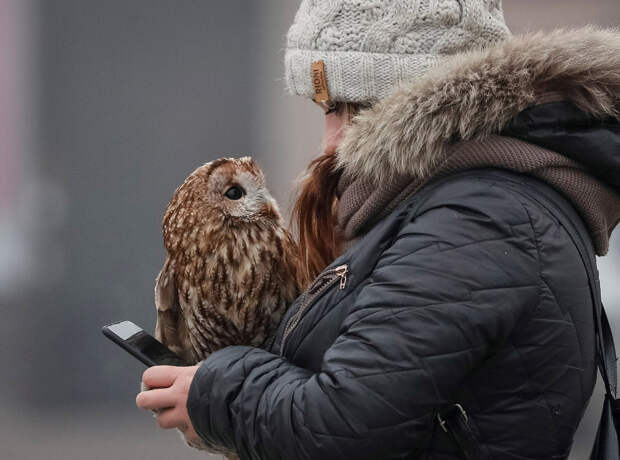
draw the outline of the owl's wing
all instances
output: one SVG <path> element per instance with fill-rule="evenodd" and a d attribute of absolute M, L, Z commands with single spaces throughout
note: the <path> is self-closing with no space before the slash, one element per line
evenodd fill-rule
<path fill-rule="evenodd" d="M 167 257 L 163 266 L 156 279 L 154 292 L 155 296 L 155 304 L 157 312 L 157 319 L 155 329 L 155 337 L 161 342 L 173 350 L 182 348 L 181 335 L 181 328 L 183 321 L 182 313 L 180 305 L 175 281 L 174 272 L 170 258 Z"/>

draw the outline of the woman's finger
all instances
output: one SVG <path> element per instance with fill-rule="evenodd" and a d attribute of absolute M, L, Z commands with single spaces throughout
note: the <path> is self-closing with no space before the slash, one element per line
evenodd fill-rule
<path fill-rule="evenodd" d="M 156 388 L 158 389 L 153 389 L 139 393 L 136 397 L 136 405 L 143 409 L 157 410 L 170 408 L 175 406 L 176 400 L 173 393 L 168 388 Z"/>
<path fill-rule="evenodd" d="M 160 427 L 164 429 L 170 429 L 184 426 L 186 430 L 184 419 L 180 411 L 176 409 L 167 409 L 159 413 L 157 417 L 157 421 Z"/>
<path fill-rule="evenodd" d="M 171 386 L 174 382 L 182 368 L 180 368 L 173 366 L 154 366 L 149 368 L 143 373 L 142 382 L 146 385 L 152 388 L 165 388 Z"/>

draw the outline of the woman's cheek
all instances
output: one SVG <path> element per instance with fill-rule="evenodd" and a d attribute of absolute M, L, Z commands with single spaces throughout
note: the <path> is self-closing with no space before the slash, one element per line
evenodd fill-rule
<path fill-rule="evenodd" d="M 325 123 L 323 139 L 324 147 L 324 154 L 334 154 L 338 146 L 342 139 L 343 134 L 344 116 L 343 114 L 338 114 L 334 113 L 325 116 Z"/>

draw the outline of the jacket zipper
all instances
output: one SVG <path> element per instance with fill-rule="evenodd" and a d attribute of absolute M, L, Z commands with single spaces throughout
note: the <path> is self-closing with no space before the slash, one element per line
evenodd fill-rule
<path fill-rule="evenodd" d="M 345 288 L 347 278 L 348 266 L 345 264 L 323 272 L 309 287 L 302 295 L 301 301 L 301 305 L 294 315 L 288 320 L 284 330 L 282 340 L 280 346 L 280 354 L 282 354 L 284 347 L 287 338 L 299 323 L 303 314 L 314 300 L 324 292 L 328 288 L 333 285 L 335 281 L 340 280 L 339 289 L 341 290 Z"/>

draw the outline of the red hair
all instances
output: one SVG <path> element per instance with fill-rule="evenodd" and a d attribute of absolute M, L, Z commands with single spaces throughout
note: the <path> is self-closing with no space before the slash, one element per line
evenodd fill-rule
<path fill-rule="evenodd" d="M 335 169 L 336 153 L 326 152 L 311 161 L 307 168 L 307 174 L 298 187 L 298 194 L 291 215 L 291 227 L 296 227 L 301 260 L 301 277 L 305 285 L 309 284 L 325 267 L 341 254 L 342 240 L 338 230 L 338 208 L 337 187 L 342 171 Z M 366 105 L 347 103 L 342 103 L 338 109 L 340 113 L 344 112 L 348 121 Z"/>
<path fill-rule="evenodd" d="M 297 228 L 299 251 L 301 258 L 301 275 L 304 285 L 308 284 L 332 261 L 340 254 L 341 243 L 337 228 L 337 201 L 336 190 L 341 173 L 333 171 L 336 155 L 332 153 L 325 153 L 311 161 L 307 169 L 308 173 L 299 186 L 299 192 L 292 210 L 291 221 Z"/>

